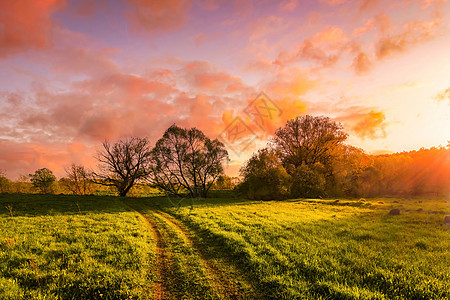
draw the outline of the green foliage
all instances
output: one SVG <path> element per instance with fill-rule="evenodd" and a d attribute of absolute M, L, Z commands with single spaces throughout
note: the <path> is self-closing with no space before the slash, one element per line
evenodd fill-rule
<path fill-rule="evenodd" d="M 52 171 L 46 168 L 44 168 L 36 170 L 34 174 L 30 174 L 30 180 L 34 187 L 38 189 L 41 193 L 49 193 L 53 192 L 53 187 L 52 189 L 53 184 L 56 180 L 56 178 L 53 174 Z"/>
<path fill-rule="evenodd" d="M 12 182 L 7 178 L 3 176 L 0 176 L 0 193 L 2 193 L 11 192 L 12 186 Z"/>
<path fill-rule="evenodd" d="M 239 192 L 249 199 L 260 200 L 266 200 L 281 199 L 287 197 L 291 178 L 282 165 L 275 153 L 265 148 L 254 154 L 240 171 L 241 175 L 243 178 L 243 182 L 239 187 Z"/>
<path fill-rule="evenodd" d="M 307 165 L 302 165 L 297 167 L 292 175 L 292 178 L 290 192 L 290 196 L 294 198 L 303 197 L 305 198 L 310 197 L 321 197 L 325 196 L 326 192 L 325 188 L 326 180 L 323 172 L 320 165 L 309 166 Z"/>
<path fill-rule="evenodd" d="M 220 175 L 217 179 L 215 183 L 213 184 L 212 188 L 218 190 L 231 190 L 235 188 L 236 187 L 235 180 L 238 178 L 236 177 L 232 177 L 225 175 Z"/>
<path fill-rule="evenodd" d="M 293 174 L 296 168 L 302 165 L 312 165 L 319 163 L 325 166 L 330 165 L 335 155 L 335 150 L 346 140 L 347 136 L 343 129 L 342 125 L 333 121 L 329 117 L 319 116 L 304 115 L 288 121 L 285 126 L 276 130 L 275 135 L 272 141 L 275 148 L 284 166 L 289 174 Z"/>

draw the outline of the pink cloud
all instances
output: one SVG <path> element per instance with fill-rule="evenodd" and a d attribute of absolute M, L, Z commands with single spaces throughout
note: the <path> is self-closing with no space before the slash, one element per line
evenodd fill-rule
<path fill-rule="evenodd" d="M 286 1 L 282 1 L 278 6 L 278 9 L 281 11 L 292 11 L 298 6 L 299 2 L 298 0 L 284 0 Z"/>
<path fill-rule="evenodd" d="M 402 52 L 414 45 L 417 44 L 434 39 L 438 34 L 438 30 L 440 29 L 441 23 L 439 18 L 429 22 L 420 21 L 416 21 L 410 22 L 405 24 L 400 32 L 394 35 L 390 35 L 382 37 L 376 44 L 376 54 L 378 58 L 383 58 L 392 54 L 396 52 Z"/>
<path fill-rule="evenodd" d="M 84 144 L 79 142 L 59 143 L 47 143 L 43 141 L 38 143 L 22 142 L 0 139 L 0 169 L 8 170 L 6 174 L 8 178 L 15 180 L 21 175 L 26 175 L 33 172 L 38 169 L 45 167 L 51 169 L 58 178 L 65 176 L 64 167 L 73 163 L 82 164 L 91 168 L 95 167 L 96 162 L 93 156 L 94 152 L 93 149 L 89 148 Z"/>
<path fill-rule="evenodd" d="M 54 12 L 64 6 L 65 0 L 46 0 L 42 1 L 26 0 L 21 1 L 9 0 L 3 0 L 0 12 L 0 57 L 5 57 L 30 50 L 43 49 L 52 44 L 52 36 L 53 22 L 50 17 Z"/>
<path fill-rule="evenodd" d="M 152 33 L 162 31 L 168 31 L 178 29 L 182 27 L 186 21 L 188 13 L 191 7 L 190 1 L 186 0 L 168 0 L 164 1 L 154 0 L 146 1 L 148 0 L 126 0 L 130 6 L 130 10 L 126 13 L 133 29 L 144 30 Z"/>
<path fill-rule="evenodd" d="M 204 34 L 205 33 L 201 33 L 197 35 L 196 35 L 194 39 L 195 44 L 197 47 L 201 44 L 209 39 L 208 35 Z"/>
<path fill-rule="evenodd" d="M 282 17 L 272 15 L 265 17 L 261 17 L 252 21 L 249 26 L 251 34 L 249 38 L 252 42 L 254 40 L 267 38 L 270 35 L 279 32 L 287 27 L 288 25 Z"/>
<path fill-rule="evenodd" d="M 60 50 L 52 50 L 42 56 L 49 61 L 53 71 L 63 74 L 84 74 L 94 76 L 99 76 L 119 72 L 119 65 L 112 60 L 110 56 L 118 52 L 118 50 L 113 48 L 106 48 L 96 49 L 74 45 Z"/>
<path fill-rule="evenodd" d="M 337 5 L 345 3 L 348 0 L 319 0 L 320 2 L 325 3 L 329 5 Z"/>
<path fill-rule="evenodd" d="M 367 54 L 363 52 L 359 52 L 354 58 L 353 61 L 352 66 L 357 74 L 362 74 L 366 73 L 371 70 L 373 64 L 372 63 Z"/>
<path fill-rule="evenodd" d="M 248 87 L 244 85 L 241 78 L 223 71 L 218 70 L 215 66 L 208 62 L 204 61 L 195 61 L 187 64 L 181 70 L 177 71 L 192 90 L 198 93 L 213 93 L 219 95 L 224 93 L 226 94 L 241 93 L 245 91 Z"/>
<path fill-rule="evenodd" d="M 343 51 L 348 47 L 349 39 L 340 27 L 327 27 L 310 38 L 306 39 L 297 46 L 297 50 L 294 52 L 288 52 L 286 51 L 280 52 L 274 63 L 278 64 L 282 66 L 291 64 L 299 61 L 314 62 L 322 67 L 328 67 L 337 63 Z"/>

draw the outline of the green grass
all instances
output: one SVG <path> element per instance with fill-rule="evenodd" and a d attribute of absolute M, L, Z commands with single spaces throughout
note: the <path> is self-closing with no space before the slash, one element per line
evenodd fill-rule
<path fill-rule="evenodd" d="M 2 194 L 0 200 L 0 299 L 90 299 L 101 298 L 106 299 L 151 298 L 152 290 L 148 288 L 154 277 L 152 270 L 154 259 L 152 234 L 139 214 L 125 206 L 117 197 L 88 197 L 41 195 L 8 195 Z M 13 217 L 9 214 L 11 206 Z"/>
<path fill-rule="evenodd" d="M 0 299 L 150 299 L 155 298 L 182 299 L 450 299 L 450 230 L 442 227 L 444 216 L 450 214 L 450 199 L 396 199 L 392 198 L 351 200 L 345 199 L 301 199 L 282 201 L 248 201 L 231 197 L 195 200 L 194 210 L 190 208 L 190 201 L 184 201 L 178 210 L 165 197 L 121 199 L 117 197 L 83 196 L 0 194 Z M 387 215 L 391 208 L 399 208 L 402 214 L 394 216 Z M 162 292 L 155 287 L 159 284 L 163 286 Z"/>
<path fill-rule="evenodd" d="M 209 243 L 216 244 L 216 250 L 232 257 L 233 261 L 255 278 L 260 290 L 264 292 L 265 298 L 280 299 L 448 299 L 450 294 L 450 232 L 441 227 L 445 214 L 449 214 L 449 203 L 442 200 L 412 199 L 330 200 L 297 200 L 274 202 L 247 202 L 236 199 L 212 199 L 200 204 L 192 211 L 186 206 L 178 210 L 168 207 L 163 208 L 181 219 L 200 235 L 207 237 Z M 388 216 L 389 210 L 395 207 L 401 210 L 400 216 Z"/>

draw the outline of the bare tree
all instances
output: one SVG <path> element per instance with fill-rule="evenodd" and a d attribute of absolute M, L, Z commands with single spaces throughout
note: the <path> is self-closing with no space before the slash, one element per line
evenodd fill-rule
<path fill-rule="evenodd" d="M 69 168 L 65 168 L 66 176 L 67 174 L 67 179 L 63 181 L 63 184 L 73 193 L 77 195 L 84 195 L 92 193 L 92 173 L 83 166 L 81 165 L 72 164 Z"/>
<path fill-rule="evenodd" d="M 133 186 L 136 183 L 148 176 L 151 153 L 149 142 L 147 138 L 131 137 L 132 138 L 123 139 L 111 145 L 107 140 L 103 144 L 103 149 L 97 153 L 97 158 L 99 162 L 99 172 L 94 174 L 95 178 L 95 182 L 104 185 L 116 187 L 120 196 L 126 196 L 129 191 Z"/>
<path fill-rule="evenodd" d="M 222 163 L 228 159 L 228 154 L 223 144 L 216 139 L 211 141 L 205 134 L 196 128 L 186 129 L 173 125 L 166 130 L 166 131 L 161 139 L 157 141 L 156 145 L 152 152 L 152 169 L 150 181 L 158 187 L 170 193 L 178 195 L 186 191 L 193 197 L 205 197 L 214 182 L 219 176 L 223 174 L 223 168 Z"/>

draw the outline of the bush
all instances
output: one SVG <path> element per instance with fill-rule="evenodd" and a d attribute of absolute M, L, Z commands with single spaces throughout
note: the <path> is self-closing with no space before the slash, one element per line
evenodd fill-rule
<path fill-rule="evenodd" d="M 239 186 L 238 191 L 248 198 L 255 200 L 276 200 L 286 198 L 288 195 L 289 185 L 291 178 L 282 165 L 275 153 L 267 149 L 262 149 L 252 156 L 246 164 L 241 170 L 241 174 L 244 178 L 244 180 Z"/>

